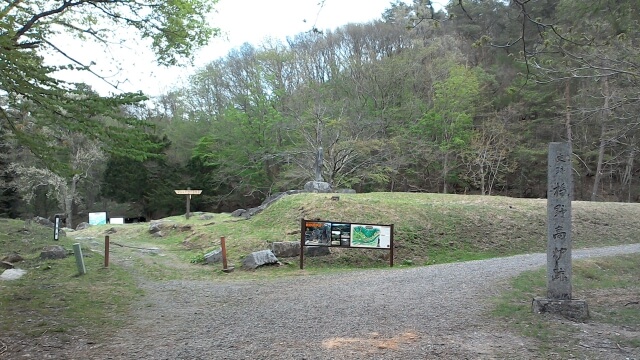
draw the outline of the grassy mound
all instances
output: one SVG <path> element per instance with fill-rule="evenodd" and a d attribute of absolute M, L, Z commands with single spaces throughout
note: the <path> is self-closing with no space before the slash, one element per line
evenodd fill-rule
<path fill-rule="evenodd" d="M 166 228 L 162 238 L 154 238 L 147 232 L 148 224 L 116 225 L 117 233 L 111 236 L 116 240 L 143 246 L 161 246 L 172 251 L 185 262 L 197 262 L 204 253 L 219 246 L 219 238 L 225 235 L 230 262 L 238 264 L 250 252 L 269 248 L 270 243 L 276 241 L 299 241 L 300 219 L 319 219 L 339 222 L 389 224 L 395 225 L 396 264 L 409 264 L 422 265 L 546 251 L 546 200 L 500 197 L 405 193 L 371 193 L 367 194 L 340 194 L 339 201 L 331 200 L 332 194 L 297 194 L 284 197 L 259 214 L 248 220 L 232 217 L 227 214 L 213 214 L 213 219 L 202 220 L 196 215 L 187 220 L 182 215 L 162 220 L 175 226 Z M 573 245 L 578 248 L 634 243 L 640 239 L 640 224 L 636 220 L 640 215 L 640 204 L 581 202 L 573 202 Z M 332 248 L 332 256 L 305 259 L 306 267 L 369 267 L 388 266 L 388 252 L 379 250 L 348 249 Z M 110 225 L 92 227 L 80 233 L 84 236 L 101 236 Z M 297 259 L 287 259 L 294 264 Z"/>

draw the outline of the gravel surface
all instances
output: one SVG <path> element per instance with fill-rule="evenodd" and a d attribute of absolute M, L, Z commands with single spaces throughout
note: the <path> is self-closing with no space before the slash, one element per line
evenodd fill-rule
<path fill-rule="evenodd" d="M 525 270 L 546 265 L 546 256 L 542 254 L 528 254 L 504 258 L 392 270 L 371 270 L 325 275 L 288 277 L 270 280 L 229 282 L 177 281 L 147 283 L 143 285 L 147 295 L 135 310 L 132 325 L 119 331 L 103 343 L 80 344 L 63 358 L 106 359 L 428 359 L 502 359 L 507 358 L 534 359 L 538 353 L 531 340 L 514 335 L 501 324 L 487 315 L 491 308 L 490 298 L 505 289 L 507 279 Z M 640 252 L 640 244 L 573 251 L 574 259 Z"/>

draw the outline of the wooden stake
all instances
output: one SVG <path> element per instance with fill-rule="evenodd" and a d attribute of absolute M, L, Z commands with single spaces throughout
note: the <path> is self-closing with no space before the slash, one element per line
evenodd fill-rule
<path fill-rule="evenodd" d="M 222 237 L 221 238 L 221 247 L 223 266 L 223 271 L 227 270 L 227 265 L 226 246 L 226 241 L 224 236 Z"/>

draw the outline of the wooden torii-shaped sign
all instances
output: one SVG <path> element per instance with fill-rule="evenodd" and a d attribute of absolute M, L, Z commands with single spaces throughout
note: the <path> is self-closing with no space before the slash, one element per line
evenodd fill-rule
<path fill-rule="evenodd" d="M 176 194 L 181 195 L 186 195 L 186 219 L 189 219 L 190 215 L 190 200 L 192 195 L 197 195 L 201 194 L 202 190 L 193 190 L 189 188 L 186 190 L 174 190 Z"/>

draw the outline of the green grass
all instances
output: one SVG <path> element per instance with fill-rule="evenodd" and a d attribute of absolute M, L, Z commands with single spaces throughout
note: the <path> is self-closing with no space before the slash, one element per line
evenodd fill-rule
<path fill-rule="evenodd" d="M 332 194 L 299 194 L 286 196 L 249 220 L 232 217 L 228 214 L 215 214 L 212 220 L 200 220 L 196 214 L 187 221 L 182 215 L 163 219 L 176 224 L 178 228 L 165 230 L 163 238 L 153 238 L 147 231 L 149 224 L 125 225 L 115 226 L 118 232 L 112 236 L 115 240 L 147 247 L 160 247 L 174 258 L 192 266 L 193 259 L 201 259 L 205 253 L 219 247 L 220 237 L 225 236 L 227 241 L 228 261 L 238 267 L 250 252 L 266 249 L 275 241 L 299 241 L 300 219 L 320 219 L 340 222 L 390 224 L 395 224 L 395 264 L 410 262 L 417 265 L 424 265 L 471 260 L 533 252 L 544 252 L 546 248 L 546 199 L 522 199 L 492 196 L 473 196 L 403 193 L 369 193 L 365 194 L 340 194 L 340 201 L 331 200 Z M 573 202 L 574 248 L 581 248 L 634 243 L 640 238 L 640 225 L 636 220 L 640 215 L 640 204 Z M 385 267 L 388 262 L 379 251 L 334 248 L 334 254 L 321 258 L 305 258 L 305 269 L 344 267 L 371 268 Z M 110 225 L 86 229 L 82 234 L 102 235 Z M 172 274 L 159 272 L 159 278 L 166 278 Z M 204 275 L 196 270 L 193 276 L 198 278 Z M 223 278 L 238 276 L 224 273 Z M 191 227 L 186 231 L 182 229 L 185 224 Z M 156 263 L 161 264 L 164 259 L 157 259 Z M 183 276 L 190 276 L 187 268 Z"/>
<path fill-rule="evenodd" d="M 75 237 L 90 237 L 94 240 L 82 240 L 88 274 L 78 277 L 74 257 L 53 261 L 39 261 L 39 252 L 45 244 L 53 244 L 52 230 L 34 224 L 24 233 L 22 222 L 0 219 L 0 257 L 16 251 L 27 259 L 19 266 L 29 271 L 22 280 L 0 283 L 0 333 L 37 338 L 47 335 L 66 336 L 88 331 L 92 336 L 126 323 L 131 304 L 142 295 L 135 281 L 161 281 L 175 279 L 206 279 L 220 281 L 255 279 L 266 281 L 284 276 L 311 276 L 318 274 L 376 268 L 389 269 L 389 251 L 365 249 L 332 249 L 332 255 L 305 259 L 304 270 L 300 271 L 298 258 L 281 259 L 283 266 L 273 266 L 245 272 L 241 267 L 242 261 L 250 252 L 267 249 L 273 241 L 299 241 L 300 219 L 321 219 L 341 222 L 395 224 L 395 268 L 452 262 L 545 251 L 546 237 L 546 201 L 541 199 L 519 199 L 500 197 L 394 193 L 340 194 L 340 201 L 330 200 L 332 194 L 298 194 L 285 197 L 249 220 L 232 217 L 228 214 L 214 214 L 212 220 L 200 220 L 197 213 L 187 221 L 182 215 L 163 219 L 165 223 L 176 225 L 163 228 L 163 237 L 154 237 L 148 233 L 149 224 L 100 225 L 63 237 L 58 243 L 70 250 Z M 573 202 L 574 248 L 636 243 L 640 237 L 640 204 Z M 638 289 L 633 280 L 640 278 L 637 268 L 624 259 L 620 265 L 608 258 L 605 263 L 575 263 L 575 289 L 594 288 L 588 298 L 603 299 L 601 303 L 589 302 L 595 321 L 612 321 L 618 326 L 637 326 L 640 322 L 636 308 L 608 304 L 598 291 L 616 291 L 623 297 L 634 291 L 637 299 Z M 497 304 L 495 315 L 507 318 L 511 326 L 540 341 L 543 353 L 559 352 L 552 344 L 559 330 L 572 334 L 573 328 L 530 315 L 531 297 L 543 295 L 545 285 L 544 272 L 524 273 L 504 300 Z M 211 266 L 197 263 L 206 252 L 218 247 L 222 236 L 227 238 L 228 262 L 237 269 L 231 274 L 222 272 L 219 264 Z M 112 265 L 106 270 L 103 266 L 103 257 L 87 248 L 101 249 L 106 231 L 111 228 L 117 231 L 110 235 Z M 637 340 L 622 338 L 619 343 L 637 344 Z M 151 248 L 160 248 L 159 253 L 144 251 Z"/>
<path fill-rule="evenodd" d="M 76 333 L 81 329 L 100 328 L 106 326 L 115 327 L 126 321 L 123 315 L 128 311 L 132 301 L 142 295 L 136 286 L 132 275 L 124 269 L 116 266 L 104 268 L 104 258 L 85 247 L 83 251 L 87 274 L 80 276 L 73 254 L 61 260 L 41 260 L 39 256 L 41 249 L 46 245 L 60 245 L 68 250 L 72 250 L 73 240 L 62 236 L 58 242 L 53 241 L 53 230 L 35 224 L 24 230 L 22 221 L 8 220 L 1 223 L 0 246 L 3 256 L 12 252 L 20 253 L 26 260 L 16 264 L 19 268 L 27 270 L 27 274 L 18 280 L 0 282 L 0 331 L 4 334 L 22 334 L 36 338 L 47 333 L 61 334 Z"/>
<path fill-rule="evenodd" d="M 625 334 L 624 330 L 640 331 L 640 306 L 631 303 L 640 301 L 640 254 L 574 261 L 573 266 L 573 297 L 587 300 L 591 316 L 589 321 L 592 325 L 607 324 L 613 328 L 598 333 L 597 337 L 640 350 L 640 341 L 635 337 L 628 337 L 615 334 Z M 525 272 L 510 282 L 511 290 L 502 293 L 497 299 L 493 315 L 503 320 L 510 328 L 536 340 L 542 357 L 549 356 L 554 353 L 565 354 L 571 351 L 573 355 L 580 354 L 588 358 L 594 355 L 587 352 L 590 347 L 581 346 L 577 344 L 588 342 L 581 333 L 576 323 L 540 314 L 533 314 L 531 308 L 531 299 L 535 297 L 545 297 L 546 285 L 546 269 Z"/>

